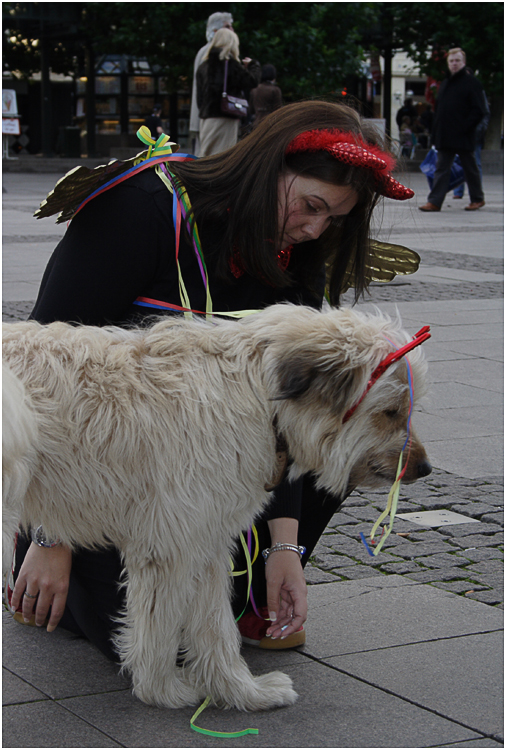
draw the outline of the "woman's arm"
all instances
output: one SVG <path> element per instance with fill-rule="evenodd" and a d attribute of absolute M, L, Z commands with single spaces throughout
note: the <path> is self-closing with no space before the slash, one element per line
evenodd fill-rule
<path fill-rule="evenodd" d="M 267 603 L 270 618 L 273 623 L 267 630 L 267 634 L 275 639 L 279 637 L 282 639 L 295 632 L 301 627 L 307 618 L 307 590 L 302 567 L 299 556 L 296 552 L 283 550 L 270 553 L 266 565 Z M 297 545 L 298 529 L 299 524 L 297 519 L 291 518 L 277 518 L 268 521 L 271 538 L 271 547 L 279 542 Z"/>

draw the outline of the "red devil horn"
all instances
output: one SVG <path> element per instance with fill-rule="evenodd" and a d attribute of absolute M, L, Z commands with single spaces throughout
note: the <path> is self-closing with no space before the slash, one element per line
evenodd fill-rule
<path fill-rule="evenodd" d="M 356 166 L 370 168 L 376 170 L 386 170 L 388 166 L 386 161 L 365 148 L 353 143 L 335 143 L 327 150 L 336 154 L 340 161 Z"/>

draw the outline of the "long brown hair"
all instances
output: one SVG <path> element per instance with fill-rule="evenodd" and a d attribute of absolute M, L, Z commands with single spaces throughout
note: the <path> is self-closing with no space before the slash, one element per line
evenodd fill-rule
<path fill-rule="evenodd" d="M 228 262 L 232 251 L 239 252 L 245 271 L 279 288 L 297 281 L 310 287 L 314 285 L 324 262 L 327 266 L 330 302 L 337 305 L 347 272 L 351 267 L 356 280 L 355 295 L 357 301 L 366 288 L 364 271 L 369 253 L 369 229 L 372 211 L 378 199 L 372 170 L 343 164 L 324 152 L 284 155 L 288 144 L 299 134 L 309 130 L 334 128 L 354 134 L 384 149 L 376 130 L 362 121 L 357 112 L 347 106 L 323 101 L 307 101 L 288 105 L 270 114 L 244 139 L 227 151 L 192 162 L 174 163 L 171 167 L 187 189 L 193 204 L 194 216 L 199 223 L 223 221 L 223 242 L 216 261 L 217 273 L 223 278 L 228 277 Z M 357 191 L 360 201 L 338 225 L 332 225 L 316 240 L 304 243 L 304 252 L 299 254 L 296 276 L 285 273 L 279 268 L 274 240 L 279 237 L 278 216 L 278 178 L 288 170 L 338 185 L 349 185 Z"/>

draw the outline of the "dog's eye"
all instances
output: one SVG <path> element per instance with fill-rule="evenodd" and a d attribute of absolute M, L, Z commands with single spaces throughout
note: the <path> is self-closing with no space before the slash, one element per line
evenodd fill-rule
<path fill-rule="evenodd" d="M 387 410 L 385 411 L 385 415 L 390 418 L 393 419 L 397 417 L 399 413 L 399 409 L 390 409 L 392 410 Z"/>

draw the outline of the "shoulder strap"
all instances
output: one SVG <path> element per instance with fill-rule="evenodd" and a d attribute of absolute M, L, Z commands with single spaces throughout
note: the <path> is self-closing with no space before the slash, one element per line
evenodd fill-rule
<path fill-rule="evenodd" d="M 228 68 L 228 59 L 226 59 L 225 62 L 224 78 L 223 87 L 223 95 L 226 95 L 227 91 Z"/>

